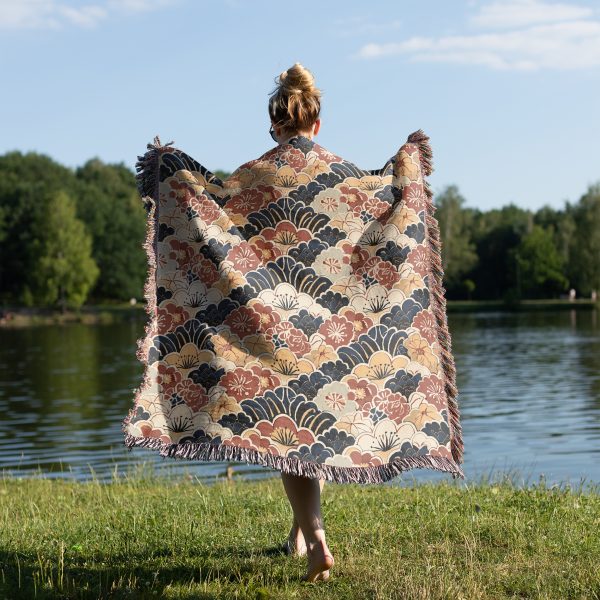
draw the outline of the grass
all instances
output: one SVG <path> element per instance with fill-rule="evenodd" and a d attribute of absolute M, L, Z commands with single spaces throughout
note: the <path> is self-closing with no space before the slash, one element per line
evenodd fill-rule
<path fill-rule="evenodd" d="M 546 598 L 551 599 L 600 598 L 600 490 L 595 485 L 575 489 L 567 485 L 548 487 L 544 482 L 520 488 L 507 478 L 469 483 L 447 480 L 437 483 L 391 485 L 325 484 L 322 497 L 323 513 L 329 545 L 336 559 L 329 582 L 304 583 L 299 580 L 305 569 L 305 559 L 286 557 L 278 548 L 291 526 L 291 510 L 278 477 L 252 481 L 222 480 L 210 485 L 194 477 L 174 479 L 151 474 L 112 478 L 112 482 L 76 482 L 63 479 L 0 479 L 0 598 L 178 598 L 261 599 L 276 598 L 411 599 Z"/>

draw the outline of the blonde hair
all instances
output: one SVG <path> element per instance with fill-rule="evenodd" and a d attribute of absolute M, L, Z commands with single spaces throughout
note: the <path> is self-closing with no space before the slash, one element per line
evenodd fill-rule
<path fill-rule="evenodd" d="M 315 87 L 313 74 L 297 61 L 293 66 L 280 74 L 276 80 L 277 86 L 271 93 L 268 106 L 270 115 L 275 125 L 281 127 L 285 133 L 304 131 L 308 131 L 319 117 L 321 105 L 320 106 L 321 91 Z"/>

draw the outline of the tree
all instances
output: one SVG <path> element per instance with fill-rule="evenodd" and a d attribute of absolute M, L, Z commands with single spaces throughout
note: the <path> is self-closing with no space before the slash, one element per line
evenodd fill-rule
<path fill-rule="evenodd" d="M 473 212 L 462 208 L 465 200 L 459 193 L 456 185 L 446 186 L 444 191 L 435 198 L 436 209 L 435 214 L 439 224 L 442 247 L 442 265 L 444 272 L 444 284 L 448 292 L 448 296 L 464 290 L 463 276 L 474 268 L 477 263 L 477 256 L 470 232 L 473 218 Z"/>
<path fill-rule="evenodd" d="M 503 298 L 511 288 L 516 288 L 516 272 L 514 268 L 515 261 L 510 249 L 516 247 L 531 226 L 530 212 L 511 203 L 499 209 L 493 209 L 486 212 L 477 214 L 473 224 L 474 235 L 479 261 L 476 267 L 469 276 L 476 284 L 476 293 L 477 299 L 494 299 Z"/>
<path fill-rule="evenodd" d="M 590 186 L 573 209 L 572 213 L 575 224 L 575 232 L 570 241 L 570 266 L 569 270 L 572 274 L 574 287 L 579 291 L 579 295 L 589 295 L 592 289 L 599 290 L 600 286 L 600 182 Z"/>
<path fill-rule="evenodd" d="M 146 255 L 142 247 L 146 230 L 146 214 L 135 184 L 135 178 L 130 169 L 123 165 L 108 165 L 95 158 L 89 160 L 81 167 L 77 169 L 76 174 L 80 189 L 78 196 L 78 215 L 85 223 L 93 239 L 93 255 L 100 269 L 100 275 L 91 293 L 96 298 L 106 298 L 128 300 L 132 297 L 141 298 L 147 269 Z"/>
<path fill-rule="evenodd" d="M 565 290 L 569 283 L 563 272 L 563 260 L 554 243 L 552 232 L 534 223 L 530 232 L 525 235 L 517 247 L 511 250 L 511 255 L 515 260 L 518 267 L 518 277 L 517 286 L 520 297 L 546 297 Z"/>
<path fill-rule="evenodd" d="M 226 171 L 220 170 L 216 170 L 212 173 L 222 181 L 224 181 L 233 173 Z"/>
<path fill-rule="evenodd" d="M 82 221 L 77 218 L 75 202 L 65 191 L 58 191 L 50 194 L 40 201 L 44 204 L 43 219 L 38 218 L 32 229 L 37 233 L 36 238 L 32 240 L 32 246 L 37 256 L 36 266 L 29 274 L 27 285 L 35 302 L 44 305 L 60 305 L 63 311 L 69 306 L 77 307 L 84 303 L 91 288 L 99 275 L 99 270 L 92 256 L 92 240 Z"/>
<path fill-rule="evenodd" d="M 44 154 L 29 152 L 24 154 L 18 151 L 11 151 L 0 157 L 0 211 L 1 215 L 0 232 L 0 299 L 5 302 L 32 301 L 31 290 L 26 290 L 26 280 L 37 267 L 37 259 L 33 246 L 36 236 L 31 229 L 34 223 L 43 221 L 46 210 L 45 203 L 39 200 L 51 193 L 63 190 L 75 197 L 77 183 L 73 172 Z"/>

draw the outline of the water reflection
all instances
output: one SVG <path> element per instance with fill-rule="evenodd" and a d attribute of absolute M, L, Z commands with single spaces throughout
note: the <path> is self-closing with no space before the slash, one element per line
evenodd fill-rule
<path fill-rule="evenodd" d="M 577 484 L 583 480 L 600 482 L 600 339 L 596 309 L 520 313 L 494 312 L 448 314 L 457 371 L 457 382 L 465 448 L 465 475 L 472 479 L 502 471 L 517 471 L 525 481 L 536 481 L 542 473 L 548 482 Z M 152 471 L 177 476 L 184 472 L 207 481 L 224 472 L 226 463 L 166 459 L 152 451 L 136 447 L 130 453 L 122 443 L 121 422 L 132 404 L 133 392 L 141 382 L 142 367 L 135 355 L 136 342 L 143 332 L 142 320 L 113 325 L 44 326 L 0 331 L 0 468 L 13 475 L 75 478 L 85 480 L 95 477 L 106 481 L 150 464 Z M 412 470 L 389 484 L 450 478 L 448 474 L 425 470 Z M 279 476 L 279 472 L 260 466 L 234 462 L 235 471 L 252 478 Z"/>

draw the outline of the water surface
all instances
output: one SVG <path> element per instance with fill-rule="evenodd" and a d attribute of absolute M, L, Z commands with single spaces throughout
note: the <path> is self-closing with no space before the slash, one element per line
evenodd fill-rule
<path fill-rule="evenodd" d="M 454 313 L 448 315 L 457 372 L 458 397 L 465 449 L 463 468 L 468 481 L 509 472 L 524 484 L 538 481 L 541 476 L 549 483 L 600 483 L 600 338 L 598 310 L 557 310 L 553 311 Z M 143 320 L 109 325 L 86 325 L 40 326 L 0 330 L 0 470 L 9 475 L 109 480 L 143 468 L 175 476 L 185 473 L 209 482 L 224 472 L 227 464 L 162 458 L 157 452 L 137 447 L 130 452 L 122 443 L 121 422 L 133 402 L 133 392 L 141 384 L 142 366 L 135 356 L 136 340 L 143 335 Z M 391 481 L 391 485 L 452 477 L 448 474 L 416 468 Z M 261 466 L 233 463 L 235 471 L 248 478 L 279 477 L 279 472 Z"/>

